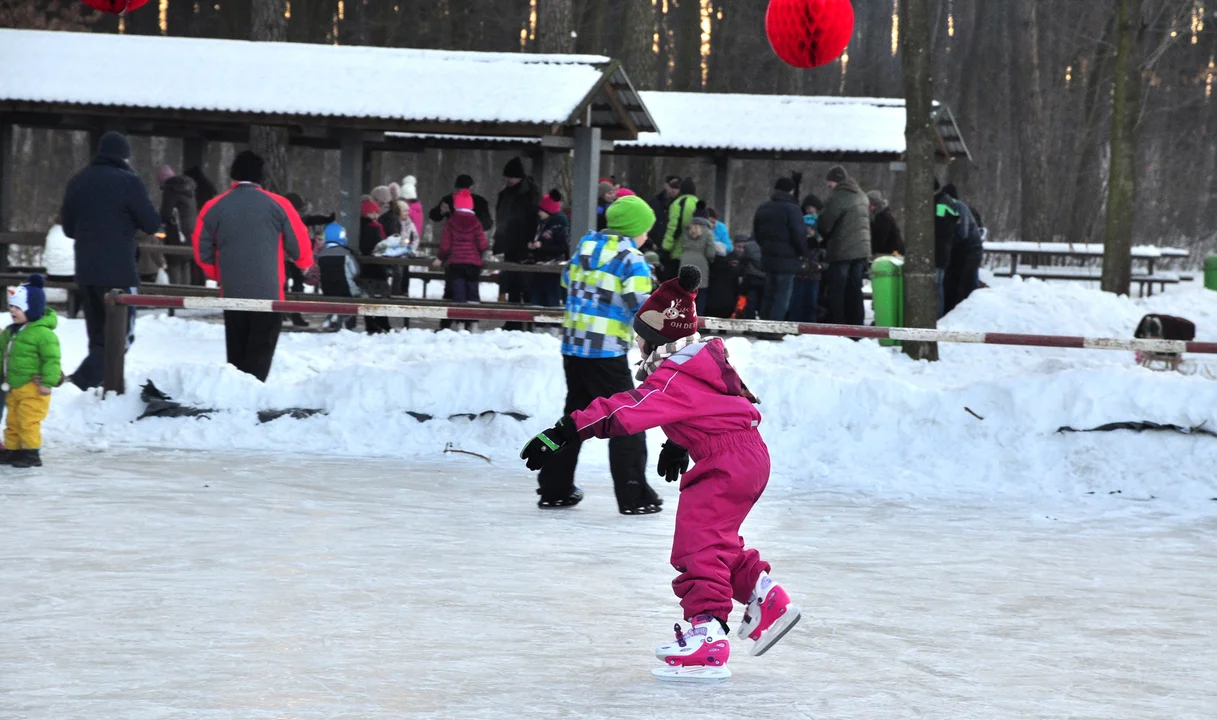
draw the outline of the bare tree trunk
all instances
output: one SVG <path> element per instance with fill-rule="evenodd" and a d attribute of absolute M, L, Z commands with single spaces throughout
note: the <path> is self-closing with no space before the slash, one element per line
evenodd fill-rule
<path fill-rule="evenodd" d="M 935 133 L 932 117 L 933 107 L 929 18 L 930 11 L 929 0 L 900 0 L 899 31 L 902 58 L 907 119 L 906 144 L 905 232 L 907 255 L 904 267 L 905 325 L 914 328 L 936 328 L 938 315 L 937 284 L 934 256 L 933 197 Z M 903 348 L 912 359 L 938 360 L 937 342 L 905 342 Z"/>
<path fill-rule="evenodd" d="M 538 0 L 537 35 L 536 51 L 543 54 L 564 54 L 573 52 L 575 47 L 573 11 L 571 0 Z"/>
<path fill-rule="evenodd" d="M 254 125 L 250 129 L 250 148 L 264 159 L 265 167 L 264 186 L 270 191 L 280 193 L 287 192 L 289 183 L 287 156 L 288 137 L 286 128 Z M 286 41 L 285 0 L 253 0 L 251 7 L 251 41 Z"/>
<path fill-rule="evenodd" d="M 1105 92 L 1109 92 L 1106 79 L 1111 60 L 1110 48 L 1115 26 L 1114 19 L 1109 23 L 1090 60 L 1084 93 L 1082 115 L 1082 133 L 1074 141 L 1079 145 L 1075 179 L 1064 188 L 1069 201 L 1065 210 L 1068 214 L 1067 241 L 1071 243 L 1089 242 L 1092 237 L 1095 221 L 1101 209 L 1102 180 L 1100 176 L 1100 158 L 1103 142 L 1101 131 L 1106 114 Z"/>
<path fill-rule="evenodd" d="M 700 0 L 680 0 L 677 13 L 679 17 L 677 28 L 675 68 L 672 88 L 677 91 L 693 92 L 702 90 L 701 19 L 701 9 Z"/>
<path fill-rule="evenodd" d="M 193 2 L 189 0 L 170 0 L 167 9 L 167 35 L 180 37 L 196 35 L 195 21 L 196 15 Z"/>
<path fill-rule="evenodd" d="M 1047 137 L 1039 53 L 1038 0 L 1020 0 L 1007 3 L 1012 32 L 1013 70 L 1009 75 L 1012 81 L 1012 94 L 1018 138 L 1020 175 L 1020 240 L 1036 242 L 1048 242 L 1052 240 L 1047 177 Z"/>
<path fill-rule="evenodd" d="M 1111 156 L 1108 189 L 1105 244 L 1101 283 L 1102 291 L 1127 295 L 1130 289 L 1132 239 L 1137 185 L 1135 171 L 1136 143 L 1135 128 L 1138 112 L 1137 94 L 1140 80 L 1135 55 L 1139 0 L 1114 0 L 1117 4 L 1117 40 L 1112 101 Z"/>
<path fill-rule="evenodd" d="M 623 28 L 619 56 L 632 82 L 638 89 L 656 89 L 658 82 L 658 66 L 653 44 L 655 32 L 655 14 L 651 0 L 624 0 Z"/>

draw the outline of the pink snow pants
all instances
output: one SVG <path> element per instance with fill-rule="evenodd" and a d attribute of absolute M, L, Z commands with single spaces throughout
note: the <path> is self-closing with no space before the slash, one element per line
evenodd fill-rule
<path fill-rule="evenodd" d="M 759 434 L 754 431 L 712 437 L 703 446 L 689 450 L 696 465 L 682 478 L 671 563 L 680 574 L 673 582 L 673 590 L 680 599 L 686 620 L 705 612 L 725 622 L 733 608 L 732 599 L 747 603 L 761 573 L 771 569 L 756 550 L 746 548 L 738 530 L 766 487 L 770 470 L 768 450 Z"/>

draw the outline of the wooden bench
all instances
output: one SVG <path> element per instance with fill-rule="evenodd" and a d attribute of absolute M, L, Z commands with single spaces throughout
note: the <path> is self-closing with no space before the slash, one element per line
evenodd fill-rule
<path fill-rule="evenodd" d="M 1053 266 L 1036 268 L 1024 268 L 1014 271 L 1008 268 L 993 271 L 993 276 L 1009 278 L 1017 275 L 1024 278 L 1034 278 L 1044 280 L 1060 280 L 1097 282 L 1101 280 L 1102 273 L 1101 268 Z M 1176 285 L 1183 281 L 1190 281 L 1192 277 L 1171 272 L 1159 272 L 1153 274 L 1134 272 L 1131 277 L 1131 282 L 1140 286 L 1140 296 L 1153 295 L 1154 285 L 1160 285 L 1164 292 L 1167 285 Z"/>

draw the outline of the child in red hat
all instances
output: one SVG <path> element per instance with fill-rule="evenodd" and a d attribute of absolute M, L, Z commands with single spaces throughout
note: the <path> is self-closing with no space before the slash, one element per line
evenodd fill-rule
<path fill-rule="evenodd" d="M 733 599 L 748 605 L 738 636 L 754 641 L 750 654 L 762 655 L 798 621 L 800 612 L 783 589 L 768 576 L 769 566 L 754 549 L 745 549 L 738 530 L 767 484 L 770 468 L 769 452 L 758 430 L 761 416 L 755 406 L 758 402 L 728 361 L 728 354 L 721 338 L 701 339 L 695 301 L 702 274 L 695 266 L 684 266 L 676 279 L 664 282 L 639 309 L 632 324 L 644 358 L 637 375 L 642 384 L 636 389 L 593 401 L 586 409 L 574 412 L 534 438 L 520 454 L 531 470 L 543 466 L 562 446 L 588 439 L 630 435 L 660 426 L 669 439 L 661 452 L 657 471 L 669 481 L 680 480 L 681 493 L 671 560 L 679 575 L 672 583 L 691 628 L 676 627 L 676 643 L 657 648 L 657 656 L 668 666 L 652 672 L 663 679 L 719 681 L 731 675 L 725 666 L 730 653 L 727 624 Z"/>

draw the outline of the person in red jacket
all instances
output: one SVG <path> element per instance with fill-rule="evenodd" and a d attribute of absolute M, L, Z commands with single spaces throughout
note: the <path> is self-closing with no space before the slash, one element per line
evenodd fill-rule
<path fill-rule="evenodd" d="M 445 281 L 450 284 L 453 303 L 460 304 L 478 302 L 480 298 L 479 289 L 483 261 L 482 256 L 488 247 L 488 241 L 483 228 L 475 213 L 473 197 L 468 190 L 459 190 L 453 197 L 454 211 L 445 224 L 435 266 L 446 264 Z"/>
<path fill-rule="evenodd" d="M 286 278 L 284 259 L 289 259 L 302 270 L 309 270 L 313 264 L 312 246 L 306 226 L 288 199 L 263 189 L 263 160 L 253 152 L 243 151 L 236 156 L 230 170 L 232 185 L 228 191 L 212 199 L 200 210 L 192 237 L 196 262 L 208 278 L 219 283 L 223 298 L 282 300 Z M 246 311 L 224 311 L 228 363 L 264 382 L 269 374 L 280 332 L 281 322 L 278 313 Z"/>
<path fill-rule="evenodd" d="M 719 680 L 731 676 L 725 665 L 731 652 L 726 622 L 736 600 L 748 606 L 738 636 L 752 640 L 751 655 L 762 655 L 797 622 L 801 614 L 784 589 L 769 577 L 770 566 L 755 549 L 746 548 L 738 529 L 766 488 L 770 470 L 770 453 L 758 430 L 761 419 L 756 400 L 731 364 L 722 338 L 701 339 L 695 301 L 702 273 L 694 266 L 683 266 L 677 278 L 666 282 L 639 308 L 632 323 L 644 358 L 637 375 L 642 384 L 635 389 L 594 400 L 584 409 L 574 411 L 529 442 L 520 454 L 532 471 L 545 465 L 563 446 L 592 439 L 634 435 L 659 426 L 668 438 L 659 457 L 658 472 L 669 481 L 680 480 L 680 498 L 670 562 L 679 574 L 672 584 L 690 628 L 676 627 L 676 642 L 655 650 L 667 667 L 652 671 L 662 679 Z M 688 471 L 690 457 L 696 464 Z"/>

